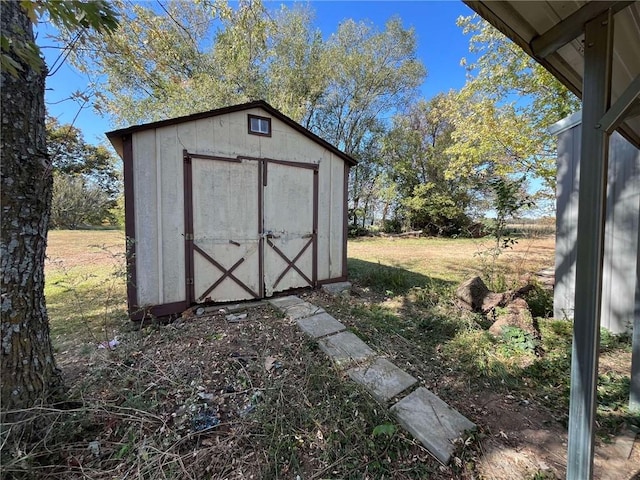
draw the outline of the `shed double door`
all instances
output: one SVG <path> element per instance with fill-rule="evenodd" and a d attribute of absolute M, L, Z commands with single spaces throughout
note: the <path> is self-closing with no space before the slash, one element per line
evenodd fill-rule
<path fill-rule="evenodd" d="M 235 159 L 185 153 L 185 192 L 186 285 L 189 302 L 223 302 L 268 297 L 279 291 L 316 285 L 317 201 L 318 190 L 316 165 L 265 159 L 239 158 Z"/>

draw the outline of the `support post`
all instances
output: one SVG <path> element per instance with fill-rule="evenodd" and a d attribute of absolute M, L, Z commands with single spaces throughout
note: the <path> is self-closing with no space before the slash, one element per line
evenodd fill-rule
<path fill-rule="evenodd" d="M 598 373 L 603 255 L 607 181 L 609 135 L 597 129 L 598 123 L 609 107 L 610 97 L 613 32 L 613 14 L 609 9 L 585 24 L 585 38 L 582 129 L 579 188 L 574 326 L 572 353 L 567 474 L 567 480 L 588 480 L 593 478 L 594 432 L 597 397 L 596 393 Z"/>
<path fill-rule="evenodd" d="M 636 255 L 636 278 L 635 301 L 632 336 L 632 362 L 630 387 L 629 412 L 640 414 L 640 255 Z M 638 253 L 640 253 L 640 223 L 638 226 Z"/>

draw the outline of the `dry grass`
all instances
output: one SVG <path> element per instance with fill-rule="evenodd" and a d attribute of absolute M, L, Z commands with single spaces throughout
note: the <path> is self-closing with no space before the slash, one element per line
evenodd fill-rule
<path fill-rule="evenodd" d="M 32 409 L 35 419 L 4 426 L 23 433 L 4 447 L 3 467 L 9 478 L 68 479 L 178 479 L 225 478 L 231 479 L 354 478 L 438 478 L 439 465 L 431 460 L 424 448 L 402 431 L 389 436 L 373 434 L 376 426 L 393 422 L 385 408 L 334 369 L 323 353 L 297 329 L 296 323 L 282 318 L 267 305 L 247 309 L 248 316 L 242 323 L 230 324 L 219 314 L 120 333 L 121 344 L 113 350 L 70 351 L 57 356 L 70 388 L 67 404 L 58 407 Z"/>
<path fill-rule="evenodd" d="M 62 269 L 69 271 L 77 268 L 96 269 L 100 270 L 113 267 L 119 264 L 121 257 L 125 251 L 125 236 L 123 231 L 119 230 L 51 230 L 48 235 L 48 240 L 46 270 L 46 274 L 54 274 Z"/>
<path fill-rule="evenodd" d="M 48 236 L 47 259 L 45 265 L 45 292 L 53 342 L 56 348 L 63 351 L 78 343 L 93 344 L 111 340 L 126 320 L 125 281 L 125 239 L 124 232 L 116 230 L 99 230 L 79 231 L 52 230 Z"/>
<path fill-rule="evenodd" d="M 385 238 L 360 238 L 349 241 L 348 254 L 349 258 L 401 268 L 433 278 L 450 281 L 461 281 L 469 276 L 483 273 L 482 254 L 494 246 L 491 238 L 479 239 L 455 239 L 433 238 L 401 239 Z M 498 264 L 507 275 L 516 277 L 528 272 L 534 272 L 545 267 L 553 266 L 554 260 L 555 236 L 545 236 L 543 237 L 523 238 L 511 249 L 507 249 L 498 257 Z"/>

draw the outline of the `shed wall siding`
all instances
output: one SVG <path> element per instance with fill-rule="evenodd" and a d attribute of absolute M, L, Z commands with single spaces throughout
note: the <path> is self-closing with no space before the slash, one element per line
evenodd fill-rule
<path fill-rule="evenodd" d="M 142 306 L 172 303 L 185 300 L 184 236 L 184 204 L 182 195 L 183 181 L 181 147 L 177 144 L 176 125 L 165 128 L 140 132 L 133 135 L 134 176 L 136 227 L 136 275 L 138 294 L 138 305 Z M 171 152 L 179 152 L 177 159 Z"/>
<path fill-rule="evenodd" d="M 329 213 L 330 218 L 329 227 L 330 236 L 329 243 L 330 252 L 329 255 L 329 274 L 327 278 L 336 278 L 341 276 L 343 271 L 343 249 L 346 248 L 346 242 L 344 238 L 344 227 L 343 222 L 346 221 L 345 217 L 347 213 L 345 207 L 347 200 L 344 196 L 345 170 L 343 161 L 333 154 L 331 156 L 331 192 L 329 196 L 332 202 Z"/>
<path fill-rule="evenodd" d="M 309 163 L 319 163 L 324 156 L 326 149 L 310 139 L 304 136 L 276 118 L 272 118 L 272 137 L 247 134 L 247 115 L 270 116 L 262 110 L 257 108 L 179 124 L 182 126 L 196 124 L 196 138 L 179 138 L 186 148 L 197 149 L 197 153 L 202 153 L 220 156 L 233 157 L 241 155 Z M 187 141 L 194 141 L 189 147 Z"/>
<path fill-rule="evenodd" d="M 319 246 L 318 259 L 318 281 L 337 278 L 342 276 L 342 250 L 344 246 L 343 231 L 344 211 L 344 162 L 338 157 L 325 150 L 325 155 L 321 161 L 319 169 L 320 180 L 319 189 L 319 228 L 318 242 Z"/>
<path fill-rule="evenodd" d="M 607 216 L 605 234 L 601 325 L 616 334 L 630 329 L 633 324 L 636 295 L 637 278 L 636 271 L 636 260 L 638 252 L 638 231 L 640 212 L 640 151 L 616 133 L 611 136 L 609 166 L 609 188 L 607 194 Z M 554 315 L 558 318 L 573 318 L 575 279 L 575 246 L 577 238 L 578 196 L 578 185 L 581 127 L 577 126 L 559 134 L 558 141 L 557 224 L 556 257 L 556 284 L 554 296 Z"/>
<path fill-rule="evenodd" d="M 159 291 L 159 276 L 158 247 L 157 240 L 159 236 L 157 196 L 158 198 L 157 179 L 156 138 L 154 129 L 135 134 L 132 139 L 134 180 L 135 202 L 135 231 L 136 251 L 135 262 L 137 273 L 136 278 L 137 286 L 137 305 L 141 306 L 161 304 L 162 300 Z"/>
<path fill-rule="evenodd" d="M 158 182 L 160 188 L 158 217 L 160 226 L 160 237 L 158 241 L 159 262 L 162 267 L 159 287 L 162 293 L 162 303 L 171 303 L 185 300 L 186 296 L 185 288 L 184 241 L 184 215 L 182 147 L 179 143 L 177 135 L 179 125 L 156 130 L 157 143 L 161 146 L 156 156 L 158 160 L 160 174 Z"/>
<path fill-rule="evenodd" d="M 268 137 L 248 134 L 247 115 L 271 116 L 261 109 L 255 108 L 133 133 L 134 183 L 135 195 L 137 298 L 139 306 L 156 305 L 186 300 L 185 269 L 183 149 L 195 153 L 226 157 L 246 156 L 315 164 L 319 164 L 318 245 L 318 282 L 341 277 L 343 270 L 344 160 L 276 118 L 271 117 L 272 135 Z"/>

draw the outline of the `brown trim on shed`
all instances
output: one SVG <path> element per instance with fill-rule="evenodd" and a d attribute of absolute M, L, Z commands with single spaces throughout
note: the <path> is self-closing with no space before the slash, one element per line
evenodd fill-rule
<path fill-rule="evenodd" d="M 314 286 L 314 282 L 305 275 L 296 264 L 296 263 L 311 244 L 313 250 L 313 236 L 292 260 L 287 257 L 268 237 L 267 239 L 267 243 L 284 261 L 287 265 L 285 269 L 281 273 L 273 284 L 274 289 L 290 269 L 292 269 L 298 273 L 310 286 Z"/>
<path fill-rule="evenodd" d="M 314 163 L 310 163 L 291 161 L 281 160 L 265 157 L 256 157 L 240 155 L 236 158 L 240 159 L 251 160 L 256 160 L 277 164 L 299 168 L 303 168 L 315 170 L 318 170 L 319 164 Z"/>
<path fill-rule="evenodd" d="M 340 277 L 322 280 L 317 282 L 317 286 L 322 286 L 322 285 L 335 283 L 347 281 L 348 280 L 346 276 L 342 276 Z"/>
<path fill-rule="evenodd" d="M 233 275 L 233 271 L 245 261 L 244 257 L 239 259 L 234 265 L 227 269 L 213 258 L 205 251 L 197 245 L 194 244 L 194 250 L 200 254 L 204 258 L 222 272 L 222 276 L 217 279 L 198 299 L 200 301 L 206 300 L 207 295 L 208 295 L 228 277 L 255 298 L 260 296 L 243 282 Z"/>
<path fill-rule="evenodd" d="M 183 151 L 183 187 L 184 209 L 184 219 L 185 223 L 184 228 L 185 252 L 185 288 L 186 302 L 189 306 L 194 302 L 195 296 L 194 265 L 193 209 L 192 172 L 192 156 L 185 148 Z"/>
<path fill-rule="evenodd" d="M 184 312 L 189 306 L 188 302 L 176 302 L 165 304 L 155 305 L 142 308 L 143 307 L 138 307 L 134 312 L 130 313 L 131 320 L 138 321 L 154 317 L 165 317 L 178 314 Z"/>
<path fill-rule="evenodd" d="M 227 162 L 241 163 L 241 159 L 237 157 L 228 157 L 216 156 L 204 154 L 192 153 L 188 153 L 185 149 L 184 151 L 189 157 L 193 159 L 194 158 L 208 160 L 226 161 Z"/>
<path fill-rule="evenodd" d="M 315 287 L 317 283 L 318 248 L 319 202 L 319 170 L 315 169 L 313 172 L 313 216 L 312 231 L 313 235 L 312 256 L 312 285 Z"/>
<path fill-rule="evenodd" d="M 258 272 L 259 277 L 258 282 L 259 298 L 265 298 L 264 268 L 264 225 L 263 204 L 264 186 L 263 182 L 266 182 L 266 168 L 267 162 L 258 159 L 258 180 L 257 184 L 258 192 L 258 260 L 259 263 Z"/>
<path fill-rule="evenodd" d="M 137 283 L 136 260 L 135 216 L 135 198 L 134 179 L 132 134 L 122 136 L 123 148 L 123 162 L 125 213 L 125 231 L 126 251 L 127 277 L 127 296 L 128 312 L 130 317 L 137 308 Z"/>

